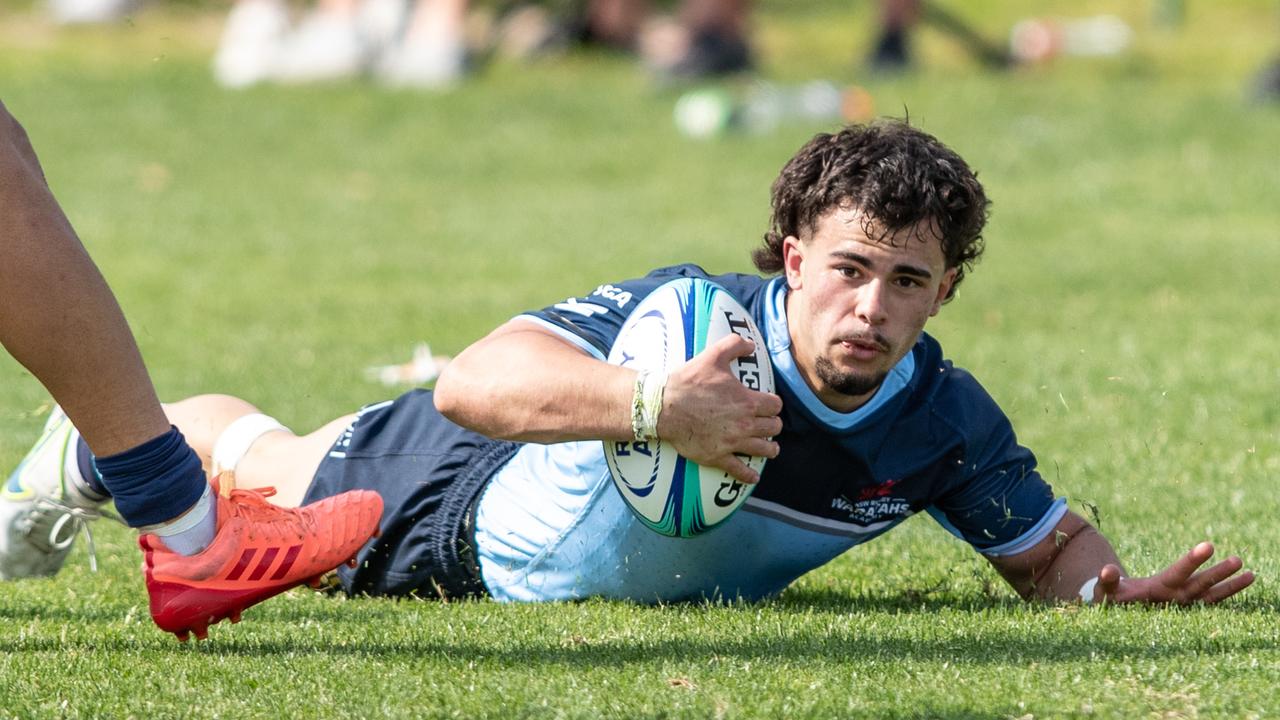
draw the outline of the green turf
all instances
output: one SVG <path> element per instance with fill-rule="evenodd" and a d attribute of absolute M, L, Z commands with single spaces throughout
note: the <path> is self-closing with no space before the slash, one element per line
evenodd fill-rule
<path fill-rule="evenodd" d="M 865 83 L 883 113 L 902 114 L 950 143 L 977 167 L 995 202 L 988 255 L 931 327 L 958 364 L 971 368 L 1005 407 L 1049 479 L 1077 510 L 1095 516 L 1134 573 L 1155 571 L 1201 538 L 1242 555 L 1262 579 L 1245 595 L 1216 609 L 1059 608 L 1022 605 L 980 559 L 924 517 L 810 575 L 774 601 L 754 605 L 645 607 L 602 602 L 547 606 L 346 600 L 296 592 L 251 610 L 242 626 L 214 626 L 212 642 L 184 647 L 151 627 L 131 534 L 103 522 L 97 528 L 101 572 L 90 574 L 82 542 L 57 579 L 0 584 L 0 717 L 1085 717 L 1265 717 L 1280 714 L 1276 576 L 1280 573 L 1280 385 L 1275 334 L 1280 270 L 1280 108 L 1245 103 L 1246 80 L 1277 48 L 1280 8 L 1268 0 L 1188 3 L 1183 27 L 1156 27 L 1151 2 L 953 2 L 985 32 L 1000 36 L 1024 12 L 1071 15 L 1117 10 L 1136 27 L 1136 46 L 1125 56 L 1001 74 L 984 73 L 935 30 L 920 34 L 924 71 L 902 79 L 863 78 L 852 63 L 869 35 L 871 3 L 763 1 L 757 23 L 766 75 L 790 81 L 816 77 Z M 676 92 L 654 88 L 625 58 L 590 52 L 525 67 L 499 62 L 449 95 L 385 92 L 365 83 L 227 92 L 214 86 L 206 69 L 220 18 L 195 2 L 143 12 L 120 28 L 55 29 L 30 9 L 0 9 L 0 97 L 26 124 L 57 194 L 120 298 L 164 398 L 215 390 L 244 396 L 301 430 L 392 392 L 362 380 L 361 367 L 403 359 L 418 339 L 451 353 L 515 313 L 674 261 L 696 261 L 715 271 L 743 270 L 767 219 L 768 186 L 783 161 L 821 124 L 699 143 L 678 136 L 669 118 Z M 8 357 L 0 358 L 0 467 L 13 467 L 35 436 L 47 399 L 39 385 Z"/>

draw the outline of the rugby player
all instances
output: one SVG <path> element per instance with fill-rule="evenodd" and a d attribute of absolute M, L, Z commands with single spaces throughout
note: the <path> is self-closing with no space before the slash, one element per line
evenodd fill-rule
<path fill-rule="evenodd" d="M 310 509 L 286 509 L 267 504 L 258 493 L 239 492 L 220 499 L 210 486 L 197 455 L 167 420 L 119 306 L 52 195 L 25 131 L 0 103 L 0 343 L 43 383 L 58 403 L 34 449 L 0 489 L 0 580 L 53 574 L 60 568 L 79 530 L 101 515 L 100 508 L 110 496 L 125 523 L 140 530 L 153 620 L 183 640 L 192 632 L 203 639 L 210 623 L 228 617 L 238 620 L 242 609 L 323 574 L 350 558 L 376 530 L 381 511 L 380 497 L 370 492 L 348 493 Z M 281 556 L 270 574 L 230 576 L 235 564 L 226 562 L 252 551 Z"/>
<path fill-rule="evenodd" d="M 1235 556 L 1207 566 L 1214 547 L 1201 542 L 1166 569 L 1149 577 L 1128 577 L 1108 541 L 1040 478 L 1032 452 L 1018 444 L 1006 415 L 970 374 L 952 365 L 923 327 L 953 295 L 980 255 L 989 202 L 974 173 L 958 155 L 924 132 L 894 120 L 816 136 L 787 163 L 773 186 L 771 226 L 753 259 L 763 275 L 710 275 L 694 265 L 669 266 L 638 279 L 599 285 L 584 295 L 516 316 L 464 351 L 445 369 L 433 392 L 418 390 L 340 418 L 307 435 L 296 435 L 242 399 L 200 395 L 165 407 L 225 488 L 275 486 L 275 503 L 303 506 L 351 489 L 375 490 L 387 503 L 382 535 L 361 549 L 358 566 L 337 569 L 348 593 L 395 596 L 488 596 L 504 602 L 606 597 L 644 602 L 769 597 L 814 569 L 923 510 L 981 554 L 1022 598 L 1055 601 L 1181 603 L 1216 603 L 1248 587 L 1255 578 Z M 640 524 L 611 483 L 600 442 L 651 436 L 632 421 L 638 374 L 603 360 L 624 319 L 653 288 L 676 277 L 711 277 L 744 304 L 763 331 L 776 376 L 777 395 L 743 387 L 727 370 L 731 359 L 750 352 L 749 341 L 730 335 L 667 376 L 655 433 L 693 461 L 725 470 L 756 488 L 741 510 L 714 531 L 688 540 L 663 537 Z M 760 477 L 738 459 L 738 454 L 770 457 Z"/>

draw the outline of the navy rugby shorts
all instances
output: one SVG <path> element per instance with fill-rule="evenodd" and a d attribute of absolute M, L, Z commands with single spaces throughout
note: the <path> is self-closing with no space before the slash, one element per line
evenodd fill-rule
<path fill-rule="evenodd" d="M 320 465 L 304 498 L 303 505 L 355 488 L 377 491 L 385 502 L 380 534 L 360 550 L 356 569 L 340 566 L 337 573 L 346 592 L 353 595 L 438 597 L 451 598 L 486 595 L 474 554 L 474 507 L 490 476 L 515 453 L 520 444 L 495 440 L 460 427 L 437 413 L 430 391 L 414 390 L 392 401 L 366 406 L 338 439 Z"/>

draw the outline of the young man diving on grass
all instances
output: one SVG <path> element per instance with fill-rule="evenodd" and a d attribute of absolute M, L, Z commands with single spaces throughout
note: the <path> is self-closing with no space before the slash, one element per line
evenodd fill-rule
<path fill-rule="evenodd" d="M 952 365 L 924 326 L 950 300 L 980 255 L 989 202 L 970 166 L 935 138 L 901 121 L 883 121 L 814 137 L 786 164 L 773 186 L 771 227 L 753 258 L 762 275 L 711 275 L 691 264 L 659 269 L 642 278 L 601 284 L 579 297 L 518 315 L 463 351 L 443 372 L 433 392 L 416 390 L 297 436 L 241 399 L 207 394 L 167 405 L 165 411 L 226 489 L 274 486 L 273 503 L 300 507 L 354 488 L 377 491 L 386 503 L 381 535 L 360 550 L 358 567 L 337 570 L 343 589 L 352 594 L 436 597 L 488 596 L 501 601 L 544 601 L 602 597 L 647 602 L 771 597 L 798 578 L 923 510 L 981 554 L 1019 595 L 1029 600 L 1138 603 L 1217 603 L 1247 588 L 1255 579 L 1236 556 L 1209 565 L 1214 548 L 1201 542 L 1163 571 L 1147 577 L 1129 577 L 1107 539 L 1052 491 L 998 405 L 969 373 Z M 601 442 L 637 439 L 633 416 L 637 372 L 603 361 L 624 320 L 650 291 L 675 277 L 709 277 L 750 310 L 766 341 L 777 381 L 776 395 L 748 390 L 727 369 L 731 360 L 752 350 L 749 341 L 731 335 L 667 376 L 655 434 L 693 462 L 717 467 L 757 487 L 739 511 L 711 533 L 681 540 L 651 532 L 632 514 L 610 480 Z M 770 458 L 758 477 L 737 455 Z"/>

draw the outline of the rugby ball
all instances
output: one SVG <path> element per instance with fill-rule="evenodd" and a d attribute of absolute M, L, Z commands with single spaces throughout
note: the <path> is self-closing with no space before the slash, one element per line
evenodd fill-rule
<path fill-rule="evenodd" d="M 745 386 L 765 392 L 774 392 L 774 378 L 764 339 L 748 311 L 719 284 L 700 278 L 682 278 L 663 284 L 644 298 L 625 321 L 607 357 L 610 363 L 635 369 L 669 373 L 731 332 L 754 341 L 754 353 L 734 360 L 729 368 Z M 648 528 L 671 537 L 692 537 L 708 531 L 727 519 L 746 500 L 754 486 L 743 484 L 719 469 L 701 466 L 679 455 L 668 442 L 605 441 L 606 460 L 614 483 L 628 506 Z M 743 457 L 744 462 L 758 472 L 763 471 L 765 457 Z"/>

